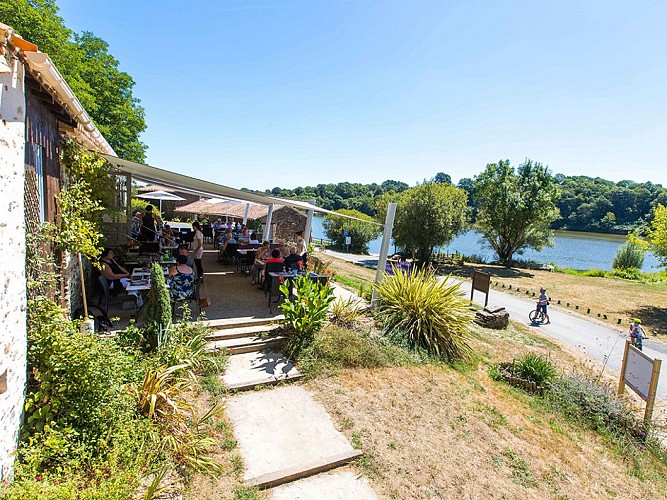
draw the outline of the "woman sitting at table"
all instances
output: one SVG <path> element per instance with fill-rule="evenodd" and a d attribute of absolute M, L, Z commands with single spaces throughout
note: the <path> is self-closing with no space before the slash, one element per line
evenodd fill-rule
<path fill-rule="evenodd" d="M 265 261 L 269 258 L 271 254 L 269 241 L 264 241 L 261 247 L 257 251 L 255 256 L 255 260 L 251 268 L 251 273 L 252 279 L 251 284 L 256 284 L 256 277 L 259 277 L 260 270 L 264 269 Z"/>
<path fill-rule="evenodd" d="M 168 275 L 170 282 L 169 286 L 170 296 L 172 300 L 186 300 L 194 297 L 194 279 L 195 281 L 194 271 L 191 267 L 187 265 L 187 257 L 183 255 L 177 255 L 177 264 L 171 267 Z"/>
<path fill-rule="evenodd" d="M 130 273 L 123 267 L 118 264 L 114 259 L 114 254 L 113 250 L 109 248 L 105 248 L 101 254 L 99 263 L 102 267 L 100 273 L 107 281 L 109 285 L 109 291 L 112 296 L 118 295 L 120 291 L 128 286 L 130 282 Z M 137 306 L 140 307 L 143 305 L 142 297 L 138 291 L 130 291 L 128 294 L 137 296 Z"/>

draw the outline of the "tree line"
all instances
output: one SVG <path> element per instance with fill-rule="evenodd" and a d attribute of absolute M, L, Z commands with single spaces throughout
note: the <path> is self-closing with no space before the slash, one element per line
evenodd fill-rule
<path fill-rule="evenodd" d="M 471 228 L 476 229 L 497 255 L 500 262 L 511 266 L 514 258 L 528 248 L 538 250 L 553 244 L 552 230 L 559 222 L 572 220 L 573 216 L 562 217 L 558 204 L 571 202 L 574 197 L 571 192 L 587 190 L 591 197 L 591 186 L 603 185 L 606 193 L 614 193 L 618 196 L 628 190 L 636 196 L 621 196 L 625 201 L 634 200 L 634 204 L 627 203 L 618 220 L 629 222 L 626 227 L 634 229 L 634 243 L 645 241 L 644 250 L 652 249 L 660 259 L 664 260 L 667 237 L 664 230 L 664 191 L 661 186 L 632 183 L 628 181 L 616 184 L 588 178 L 568 178 L 561 175 L 554 176 L 546 166 L 527 159 L 515 169 L 507 159 L 488 164 L 482 173 L 455 186 L 447 174 L 440 173 L 414 187 L 397 192 L 387 192 L 378 196 L 375 205 L 375 220 L 381 223 L 389 202 L 396 202 L 397 208 L 393 231 L 394 240 L 404 253 L 410 254 L 423 262 L 429 262 L 435 249 L 448 243 L 459 234 Z M 356 210 L 342 209 L 339 213 L 361 219 L 356 221 L 331 215 L 325 217 L 324 226 L 328 236 L 337 244 L 342 245 L 346 235 L 353 236 L 353 251 L 365 251 L 367 242 L 379 235 L 381 229 L 368 223 L 373 218 Z M 599 225 L 601 219 L 610 220 L 616 216 L 611 211 L 592 221 Z M 638 200 L 643 200 L 644 205 L 638 206 Z"/>
<path fill-rule="evenodd" d="M 667 190 L 662 185 L 649 182 L 636 182 L 629 180 L 617 182 L 585 176 L 566 176 L 562 174 L 555 174 L 553 179 L 558 191 L 556 205 L 560 215 L 550 224 L 552 229 L 593 232 L 624 234 L 637 229 L 650 222 L 653 209 L 659 204 L 667 205 Z M 388 180 L 381 183 L 364 184 L 344 182 L 336 184 L 322 184 L 291 189 L 276 187 L 263 193 L 281 197 L 304 200 L 314 199 L 317 205 L 328 210 L 355 210 L 372 217 L 377 215 L 377 203 L 384 195 L 401 193 L 409 188 L 408 184 L 398 181 Z M 475 190 L 473 178 L 462 178 L 456 186 L 467 192 L 472 223 L 477 220 L 477 209 L 480 203 L 479 197 Z M 451 177 L 447 174 L 439 172 L 430 180 L 436 183 L 451 184 Z"/>

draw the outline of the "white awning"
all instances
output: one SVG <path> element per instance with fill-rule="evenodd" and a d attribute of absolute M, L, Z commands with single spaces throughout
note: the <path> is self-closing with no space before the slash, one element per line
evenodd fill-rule
<path fill-rule="evenodd" d="M 263 195 L 249 192 L 158 168 L 118 158 L 104 153 L 102 156 L 119 172 L 131 174 L 134 179 L 175 189 L 179 191 L 209 198 L 220 198 L 266 205 L 273 204 L 279 204 L 307 210 L 312 210 L 316 212 L 335 215 L 381 226 L 381 224 L 341 214 L 315 206 L 308 202 Z"/>

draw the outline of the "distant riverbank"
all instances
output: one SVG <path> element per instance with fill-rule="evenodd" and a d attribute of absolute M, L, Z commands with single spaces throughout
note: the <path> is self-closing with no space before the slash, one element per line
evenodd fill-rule
<path fill-rule="evenodd" d="M 546 248 L 539 252 L 528 250 L 522 255 L 516 255 L 517 258 L 535 261 L 546 264 L 554 264 L 561 267 L 577 269 L 601 269 L 606 271 L 611 270 L 611 262 L 617 250 L 626 239 L 623 235 L 566 231 L 554 231 L 554 247 Z M 495 253 L 486 245 L 480 241 L 481 235 L 473 230 L 459 236 L 441 250 L 450 253 L 460 253 L 466 255 L 477 255 L 490 262 L 496 258 Z M 322 223 L 322 218 L 316 216 L 313 220 L 312 234 L 314 238 L 326 238 Z M 647 253 L 642 271 L 655 272 L 659 264 L 653 253 Z M 381 237 L 369 243 L 369 250 L 371 254 L 379 254 L 381 242 Z M 390 252 L 395 252 L 393 243 L 390 248 Z"/>

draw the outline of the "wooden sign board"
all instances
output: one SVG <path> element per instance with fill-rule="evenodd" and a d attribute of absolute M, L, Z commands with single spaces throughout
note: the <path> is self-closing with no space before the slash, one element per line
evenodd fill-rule
<path fill-rule="evenodd" d="M 470 300 L 472 301 L 474 292 L 476 290 L 480 291 L 486 294 L 484 306 L 486 307 L 488 304 L 488 297 L 490 286 L 490 280 L 491 274 L 475 270 L 473 272 L 471 294 Z"/>
<path fill-rule="evenodd" d="M 626 344 L 624 354 L 618 391 L 618 395 L 622 395 L 627 385 L 630 388 L 641 398 L 646 402 L 646 407 L 644 419 L 651 420 L 657 390 L 657 386 L 661 365 L 661 360 L 651 358 L 632 345 L 630 340 L 626 340 Z"/>

